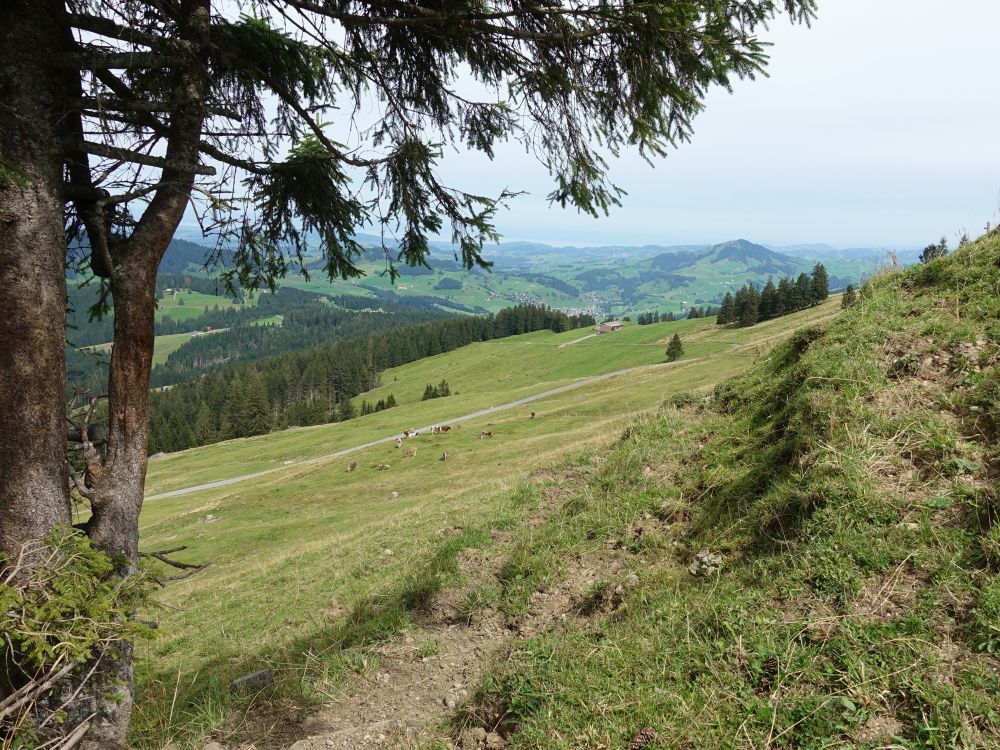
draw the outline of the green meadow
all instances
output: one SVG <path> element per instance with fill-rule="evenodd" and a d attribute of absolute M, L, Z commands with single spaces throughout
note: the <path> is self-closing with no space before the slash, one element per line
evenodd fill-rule
<path fill-rule="evenodd" d="M 160 320 L 165 317 L 170 317 L 176 321 L 183 321 L 192 319 L 217 306 L 221 309 L 226 309 L 230 308 L 239 309 L 256 304 L 257 296 L 249 297 L 244 304 L 234 304 L 232 300 L 224 296 L 218 295 L 210 295 L 195 291 L 187 292 L 182 292 L 177 293 L 176 298 L 172 295 L 167 295 L 157 301 L 156 320 Z"/>
<path fill-rule="evenodd" d="M 269 468 L 281 469 L 263 477 L 186 495 L 146 501 L 140 521 L 144 549 L 188 548 L 179 556 L 191 562 L 211 561 L 209 568 L 188 579 L 173 583 L 158 596 L 166 608 L 154 614 L 160 625 L 155 638 L 140 645 L 140 692 L 135 741 L 150 748 L 165 737 L 199 737 L 221 721 L 220 684 L 261 665 L 296 664 L 309 649 L 321 647 L 332 622 L 352 608 L 399 585 L 447 526 L 472 526 L 513 513 L 517 489 L 530 473 L 584 453 L 604 452 L 637 417 L 652 412 L 675 393 L 707 390 L 746 368 L 793 330 L 833 315 L 839 304 L 835 299 L 822 306 L 744 330 L 722 329 L 709 319 L 638 327 L 560 347 L 590 332 L 536 333 L 468 347 L 385 372 L 381 389 L 363 396 L 368 400 L 393 392 L 400 406 L 338 424 L 292 430 L 185 451 L 150 462 L 147 495 Z M 445 434 L 421 436 L 406 443 L 418 450 L 408 459 L 391 443 L 299 466 L 287 464 L 388 436 L 404 427 L 431 424 L 590 376 L 632 368 L 637 369 L 527 404 L 474 419 Z M 677 363 L 664 364 L 665 339 L 676 331 L 685 343 L 685 357 Z M 420 401 L 426 383 L 447 379 L 456 396 Z M 196 709 L 164 713 L 175 689 Z M 483 428 L 492 431 L 493 439 L 479 439 Z M 356 472 L 345 470 L 350 460 L 358 461 Z M 379 462 L 391 465 L 387 472 L 374 469 Z"/>
<path fill-rule="evenodd" d="M 358 397 L 355 406 L 394 394 L 398 407 L 345 422 L 283 431 L 248 439 L 234 440 L 175 453 L 150 463 L 146 486 L 147 495 L 260 471 L 324 455 L 399 433 L 404 428 L 420 428 L 568 384 L 578 379 L 625 369 L 665 363 L 666 341 L 677 332 L 685 345 L 684 360 L 707 358 L 698 366 L 711 374 L 719 371 L 722 362 L 742 363 L 760 353 L 792 329 L 832 315 L 840 304 L 837 298 L 817 307 L 747 329 L 720 328 L 709 318 L 643 326 L 630 325 L 621 331 L 570 343 L 591 333 L 586 329 L 555 334 L 545 331 L 480 343 L 384 371 L 381 386 Z M 427 383 L 438 384 L 443 379 L 448 381 L 453 396 L 421 402 L 421 397 Z M 540 403 L 519 408 L 525 412 L 540 411 Z M 606 380 L 597 386 L 608 390 L 611 386 Z M 665 367 L 663 377 L 669 379 L 671 367 Z M 739 355 L 719 359 L 725 352 Z"/>

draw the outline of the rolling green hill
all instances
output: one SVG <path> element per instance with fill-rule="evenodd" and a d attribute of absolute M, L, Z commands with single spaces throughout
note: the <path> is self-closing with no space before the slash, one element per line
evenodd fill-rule
<path fill-rule="evenodd" d="M 136 743 L 157 748 L 168 740 L 195 746 L 209 736 L 264 747 L 443 747 L 443 737 L 462 747 L 555 748 L 606 747 L 987 748 L 1000 744 L 1000 550 L 996 480 L 1000 415 L 1000 235 L 994 233 L 933 264 L 873 278 L 852 307 L 838 316 L 835 303 L 737 332 L 700 320 L 656 326 L 661 339 L 677 330 L 691 350 L 678 365 L 650 365 L 530 404 L 476 418 L 457 433 L 416 438 L 411 459 L 388 443 L 182 497 L 149 500 L 142 515 L 144 543 L 152 548 L 187 544 L 189 560 L 215 560 L 206 571 L 166 589 L 163 599 L 184 609 L 162 612 L 160 637 L 143 647 Z M 533 333 L 491 357 L 476 347 L 446 355 L 459 395 L 421 403 L 416 393 L 439 369 L 428 359 L 393 373 L 404 402 L 396 411 L 358 419 L 347 436 L 335 425 L 190 451 L 151 466 L 151 488 L 222 475 L 249 460 L 265 465 L 335 450 L 403 425 L 441 421 L 466 397 L 466 408 L 522 392 L 521 370 L 542 385 L 610 366 L 597 347 L 615 344 L 623 361 L 642 363 L 651 326 L 564 347 Z M 226 680 L 264 666 L 275 680 L 261 692 L 240 697 L 226 690 Z"/>
<path fill-rule="evenodd" d="M 149 748 L 170 735 L 195 739 L 222 717 L 212 706 L 214 686 L 279 654 L 298 663 L 303 649 L 324 640 L 331 622 L 326 615 L 391 590 L 421 557 L 441 527 L 484 521 L 510 505 L 511 495 L 528 474 L 586 450 L 603 451 L 634 418 L 657 408 L 670 394 L 707 387 L 743 369 L 796 328 L 828 318 L 837 311 L 836 299 L 824 305 L 747 329 L 724 329 L 706 319 L 628 328 L 618 333 L 576 341 L 588 332 L 536 333 L 472 346 L 385 372 L 382 389 L 396 394 L 399 407 L 342 423 L 293 430 L 181 452 L 150 462 L 147 495 L 263 470 L 279 469 L 271 474 L 182 496 L 148 500 L 141 520 L 145 548 L 156 549 L 187 545 L 189 559 L 214 561 L 206 571 L 169 587 L 161 598 L 168 603 L 183 602 L 183 612 L 163 611 L 159 637 L 143 647 L 143 699 L 137 726 L 138 744 Z M 630 368 L 639 368 L 525 405 L 464 421 L 463 428 L 444 435 L 423 435 L 408 444 L 418 448 L 414 458 L 403 458 L 390 441 L 347 456 L 300 463 L 398 432 L 402 428 L 436 423 L 595 375 Z M 685 343 L 686 359 L 664 365 L 665 340 L 677 331 Z M 455 396 L 420 401 L 425 385 L 447 377 Z M 179 671 L 183 694 L 172 719 L 168 709 Z M 375 471 L 375 463 L 390 463 L 389 471 Z M 344 470 L 351 459 L 358 462 L 357 472 Z M 484 428 L 494 433 L 491 439 L 478 438 Z"/>
<path fill-rule="evenodd" d="M 491 311 L 520 302 L 535 302 L 570 311 L 588 311 L 597 316 L 634 314 L 650 310 L 685 312 L 694 305 L 718 304 L 727 291 L 734 291 L 746 283 L 764 284 L 768 278 L 810 272 L 818 260 L 806 254 L 789 256 L 745 240 L 734 240 L 709 247 L 639 248 L 554 248 L 531 243 L 511 243 L 488 257 L 496 261 L 493 272 L 469 272 L 456 268 L 454 263 L 442 255 L 431 258 L 432 269 L 402 276 L 394 287 L 386 276 L 380 276 L 384 263 L 362 263 L 366 277 L 348 282 L 326 282 L 289 279 L 287 285 L 330 293 L 364 290 L 374 294 L 422 295 L 435 296 L 474 310 Z M 851 283 L 857 286 L 862 278 L 875 272 L 885 262 L 884 253 L 858 251 L 851 254 L 824 253 L 834 290 Z"/>

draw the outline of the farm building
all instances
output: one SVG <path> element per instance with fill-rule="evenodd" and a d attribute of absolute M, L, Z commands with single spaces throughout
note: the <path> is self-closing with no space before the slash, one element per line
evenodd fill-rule
<path fill-rule="evenodd" d="M 613 320 L 600 324 L 595 328 L 596 332 L 600 334 L 613 332 L 623 329 L 624 323 L 619 320 Z"/>

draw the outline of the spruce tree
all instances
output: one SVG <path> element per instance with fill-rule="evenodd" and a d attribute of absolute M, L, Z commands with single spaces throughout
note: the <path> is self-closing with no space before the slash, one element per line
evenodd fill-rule
<path fill-rule="evenodd" d="M 755 325 L 759 320 L 759 312 L 760 296 L 756 288 L 748 284 L 741 288 L 737 293 L 735 301 L 735 307 L 736 321 L 739 327 L 747 327 Z"/>
<path fill-rule="evenodd" d="M 725 325 L 735 321 L 735 311 L 733 295 L 727 291 L 724 297 L 715 322 L 719 325 Z"/>
<path fill-rule="evenodd" d="M 769 277 L 760 295 L 759 320 L 767 320 L 778 316 L 778 296 L 777 289 L 774 284 L 772 278 Z"/>
<path fill-rule="evenodd" d="M 947 239 L 943 235 L 939 242 L 930 244 L 924 248 L 919 257 L 921 263 L 929 263 L 948 254 L 948 246 Z"/>
<path fill-rule="evenodd" d="M 346 398 L 338 403 L 337 410 L 337 417 L 338 421 L 346 421 L 352 419 L 356 416 L 356 411 L 352 401 L 350 398 Z"/>
<path fill-rule="evenodd" d="M 794 304 L 794 287 L 789 277 L 782 277 L 779 281 L 777 288 L 777 306 L 775 312 L 775 317 L 787 314 L 795 309 Z"/>
<path fill-rule="evenodd" d="M 829 281 L 827 272 L 823 263 L 817 263 L 812 271 L 811 292 L 812 301 L 818 303 L 828 299 L 829 293 Z"/>
<path fill-rule="evenodd" d="M 268 399 L 267 392 L 262 380 L 258 377 L 251 381 L 245 389 L 241 412 L 241 428 L 243 436 L 253 436 L 269 433 L 273 426 L 273 416 Z"/>
<path fill-rule="evenodd" d="M 199 408 L 195 422 L 194 431 L 195 438 L 198 445 L 206 445 L 214 442 L 216 435 L 216 431 L 213 414 L 207 403 L 203 401 Z"/>
<path fill-rule="evenodd" d="M 798 310 L 803 309 L 812 303 L 812 282 L 809 276 L 803 272 L 797 278 L 793 287 L 793 310 Z"/>
<path fill-rule="evenodd" d="M 678 334 L 674 334 L 669 343 L 666 352 L 666 358 L 669 363 L 677 360 L 683 355 L 683 346 Z"/>

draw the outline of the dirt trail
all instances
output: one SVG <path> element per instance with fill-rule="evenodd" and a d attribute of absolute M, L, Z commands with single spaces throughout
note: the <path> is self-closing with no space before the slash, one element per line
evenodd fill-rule
<path fill-rule="evenodd" d="M 370 675 L 300 725 L 304 736 L 287 750 L 327 750 L 331 748 L 410 748 L 435 737 L 442 721 L 457 715 L 457 709 L 470 698 L 492 656 L 514 637 L 528 637 L 579 617 L 582 598 L 598 581 L 626 580 L 621 553 L 599 557 L 569 559 L 561 579 L 550 588 L 535 592 L 524 615 L 512 618 L 494 609 L 477 610 L 469 620 L 460 613 L 468 587 L 444 589 L 436 596 L 429 610 L 418 615 L 416 628 L 375 650 L 379 662 Z M 508 535 L 495 531 L 495 543 L 484 549 L 466 549 L 460 556 L 460 565 L 466 576 L 479 583 L 497 575 L 511 548 Z M 459 738 L 447 746 L 467 750 L 497 749 L 505 747 L 501 736 L 478 728 L 459 733 Z M 527 524 L 541 525 L 565 495 L 564 488 L 581 480 L 580 475 L 562 475 L 559 490 Z"/>

